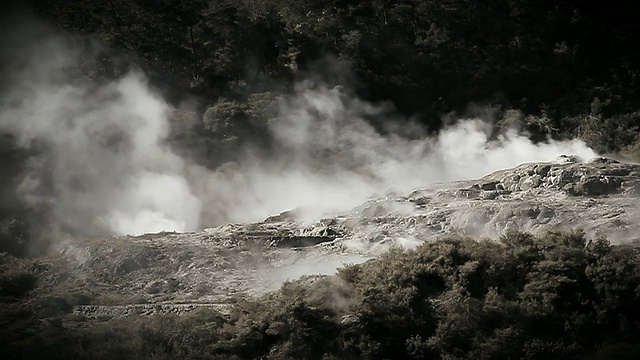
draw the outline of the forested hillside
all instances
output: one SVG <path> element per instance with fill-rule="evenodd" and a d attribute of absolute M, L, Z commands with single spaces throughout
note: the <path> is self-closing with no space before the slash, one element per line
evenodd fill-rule
<path fill-rule="evenodd" d="M 640 98 L 640 24 L 636 18 L 640 5 L 632 2 L 503 0 L 499 1 L 392 1 L 376 0 L 358 1 L 226 0 L 156 1 L 134 0 L 90 1 L 34 1 L 34 6 L 39 13 L 68 29 L 98 36 L 112 46 L 139 56 L 140 63 L 159 78 L 170 81 L 172 92 L 199 94 L 213 103 L 221 97 L 251 107 L 252 94 L 270 92 L 274 94 L 287 93 L 295 79 L 318 77 L 330 84 L 348 84 L 363 98 L 374 101 L 391 101 L 400 112 L 427 125 L 433 131 L 440 129 L 442 116 L 452 111 L 462 113 L 472 103 L 503 109 L 518 109 L 529 117 L 525 125 L 541 141 L 547 134 L 556 137 L 581 137 L 599 153 L 611 153 L 637 146 Z"/>

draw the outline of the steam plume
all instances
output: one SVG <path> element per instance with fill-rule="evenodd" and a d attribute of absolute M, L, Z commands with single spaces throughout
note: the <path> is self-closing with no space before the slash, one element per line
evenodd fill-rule
<path fill-rule="evenodd" d="M 523 162 L 550 160 L 561 154 L 574 154 L 587 158 L 595 154 L 580 140 L 534 144 L 524 135 L 510 129 L 496 137 L 490 137 L 491 124 L 483 118 L 460 119 L 434 137 L 428 137 L 418 125 L 410 125 L 413 136 L 409 139 L 402 135 L 407 129 L 382 136 L 367 119 L 373 116 L 391 116 L 393 109 L 383 104 L 372 104 L 347 95 L 340 89 L 308 81 L 298 84 L 295 93 L 280 103 L 277 117 L 269 120 L 269 130 L 275 144 L 273 156 L 247 157 L 238 162 L 209 171 L 177 156 L 163 144 L 169 130 L 167 119 L 168 105 L 150 90 L 143 75 L 134 71 L 116 80 L 98 82 L 84 77 L 91 62 L 100 53 L 100 46 L 90 40 L 56 32 L 39 22 L 22 19 L 21 23 L 2 35 L 2 82 L 0 106 L 0 132 L 13 134 L 23 148 L 36 149 L 17 190 L 30 206 L 47 210 L 46 226 L 60 235 L 89 236 L 104 234 L 136 234 L 166 230 L 187 231 L 230 222 L 253 222 L 294 208 L 302 219 L 311 220 L 357 206 L 369 197 L 392 189 L 404 191 L 436 181 L 479 177 L 497 169 L 514 166 Z"/>
<path fill-rule="evenodd" d="M 215 208 L 205 209 L 205 215 L 211 216 L 207 224 L 257 221 L 285 210 L 297 209 L 298 216 L 310 220 L 339 211 L 355 207 L 374 194 L 383 194 L 391 189 L 402 192 L 437 181 L 469 179 L 480 177 L 498 169 L 512 167 L 524 162 L 554 160 L 559 154 L 574 154 L 587 159 L 596 155 L 580 140 L 556 141 L 534 144 L 523 134 L 512 128 L 495 137 L 490 136 L 493 125 L 490 119 L 473 118 L 460 119 L 444 129 L 435 137 L 428 137 L 419 125 L 406 125 L 423 136 L 413 136 L 413 141 L 397 133 L 382 135 L 367 121 L 367 117 L 384 115 L 391 111 L 387 106 L 371 104 L 344 94 L 340 88 L 331 88 L 311 82 L 301 82 L 296 89 L 296 94 L 280 104 L 279 116 L 270 121 L 270 130 L 276 142 L 276 156 L 265 160 L 246 159 L 240 163 L 225 167 L 208 176 L 197 176 L 208 181 L 199 184 L 200 197 L 212 199 L 207 204 L 216 204 Z M 509 115 L 518 118 L 519 114 L 515 112 Z M 519 119 L 508 119 L 514 123 Z"/>
<path fill-rule="evenodd" d="M 21 147 L 37 149 L 38 155 L 30 159 L 25 177 L 17 189 L 31 207 L 48 210 L 46 222 L 61 235 L 127 234 L 166 230 L 184 231 L 197 229 L 201 202 L 193 196 L 185 179 L 181 175 L 184 162 L 161 143 L 168 133 L 167 105 L 149 90 L 141 74 L 133 72 L 117 80 L 99 84 L 83 77 L 84 69 L 99 53 L 100 46 L 86 39 L 56 32 L 36 20 L 28 21 L 24 19 L 3 38 L 2 58 L 7 66 L 2 70 L 3 84 L 0 106 L 0 132 L 13 134 Z"/>

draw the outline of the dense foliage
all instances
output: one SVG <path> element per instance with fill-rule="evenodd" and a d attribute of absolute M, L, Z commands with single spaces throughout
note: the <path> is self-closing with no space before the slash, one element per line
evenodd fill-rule
<path fill-rule="evenodd" d="M 308 278 L 285 284 L 280 291 L 256 300 L 242 301 L 232 306 L 230 314 L 224 316 L 212 310 L 202 309 L 185 316 L 138 317 L 88 322 L 80 316 L 65 315 L 78 297 L 59 298 L 34 313 L 47 314 L 47 319 L 30 318 L 26 303 L 3 309 L 1 358 L 102 358 L 279 359 L 420 359 L 425 358 L 448 359 L 610 359 L 613 354 L 619 359 L 637 359 L 640 355 L 637 339 L 640 335 L 640 250 L 629 246 L 613 246 L 604 240 L 586 241 L 582 233 L 552 233 L 538 237 L 512 232 L 499 241 L 450 238 L 424 244 L 412 251 L 394 249 L 378 260 L 359 265 L 348 265 L 331 277 Z M 26 296 L 34 283 L 28 271 L 14 271 L 1 277 L 3 302 Z"/>
<path fill-rule="evenodd" d="M 400 111 L 421 121 L 436 131 L 441 125 L 441 116 L 452 111 L 462 112 L 472 102 L 508 109 L 518 109 L 539 119 L 526 124 L 531 132 L 555 136 L 581 136 L 599 152 L 617 152 L 637 142 L 640 102 L 640 25 L 635 16 L 640 10 L 637 2 L 551 1 L 507 0 L 497 1 L 398 1 L 372 0 L 353 2 L 334 0 L 311 1 L 273 0 L 215 0 L 165 1 L 129 0 L 99 1 L 32 1 L 39 12 L 70 29 L 98 35 L 111 45 L 138 54 L 146 68 L 164 79 L 171 79 L 178 92 L 189 89 L 206 97 L 213 104 L 220 95 L 243 102 L 252 94 L 268 91 L 285 92 L 296 78 L 324 73 L 325 81 L 353 85 L 362 97 L 374 101 L 391 100 Z M 355 75 L 348 75 L 326 60 L 328 55 L 349 65 Z"/>

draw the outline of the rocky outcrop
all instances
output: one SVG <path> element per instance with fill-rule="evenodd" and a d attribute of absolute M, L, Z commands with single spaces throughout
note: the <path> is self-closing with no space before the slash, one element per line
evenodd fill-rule
<path fill-rule="evenodd" d="M 613 242 L 636 241 L 640 228 L 640 208 L 637 197 L 640 192 L 640 164 L 629 164 L 606 158 L 596 158 L 586 162 L 580 162 L 574 157 L 560 157 L 555 162 L 527 163 L 514 168 L 497 171 L 480 179 L 446 184 L 438 184 L 416 190 L 407 195 L 391 194 L 383 199 L 371 200 L 347 216 L 344 222 L 358 240 L 367 239 L 393 241 L 399 238 L 410 238 L 422 241 L 448 235 L 459 235 L 497 238 L 511 230 L 539 233 L 549 230 L 583 229 L 588 235 L 595 237 L 606 236 Z"/>
<path fill-rule="evenodd" d="M 224 225 L 197 233 L 162 233 L 131 237 L 92 239 L 72 242 L 56 257 L 40 261 L 29 270 L 37 272 L 39 286 L 30 293 L 31 297 L 64 299 L 72 294 L 82 294 L 83 301 L 75 301 L 74 314 L 98 318 L 123 317 L 132 315 L 183 314 L 202 306 L 222 309 L 237 298 L 259 295 L 278 288 L 285 280 L 313 274 L 330 274 L 343 264 L 367 261 L 394 246 L 413 247 L 425 241 L 434 241 L 445 236 L 458 235 L 497 238 L 511 230 L 538 233 L 554 229 L 565 230 L 581 228 L 591 237 L 607 236 L 612 242 L 638 242 L 640 238 L 640 164 L 623 163 L 603 157 L 582 163 L 572 157 L 562 157 L 555 161 L 523 164 L 514 168 L 497 171 L 480 179 L 430 185 L 405 194 L 391 192 L 383 197 L 371 199 L 353 210 L 309 224 L 298 222 L 294 211 L 273 216 L 260 223 Z"/>
<path fill-rule="evenodd" d="M 633 193 L 638 181 L 638 170 L 640 166 L 636 164 L 627 164 L 603 157 L 593 159 L 586 163 L 571 161 L 566 161 L 561 157 L 558 161 L 551 163 L 524 164 L 516 168 L 497 172 L 484 178 L 473 186 L 477 189 L 500 192 L 500 195 L 540 188 L 563 191 L 570 195 L 581 196 L 594 196 L 620 193 L 623 187 Z"/>

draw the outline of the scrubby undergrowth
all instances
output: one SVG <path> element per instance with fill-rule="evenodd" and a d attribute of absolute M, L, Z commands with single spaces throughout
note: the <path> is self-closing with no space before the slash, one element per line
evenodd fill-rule
<path fill-rule="evenodd" d="M 1 358 L 5 359 L 20 358 L 89 358 L 93 359 L 132 358 L 246 359 L 263 358 L 329 359 L 333 358 L 408 359 L 432 358 L 449 359 L 524 359 L 574 358 L 607 359 L 614 355 L 620 359 L 634 359 L 640 357 L 640 347 L 637 343 L 640 326 L 640 250 L 626 245 L 611 245 L 605 240 L 587 240 L 581 232 L 551 233 L 539 237 L 513 232 L 499 241 L 450 238 L 426 243 L 412 251 L 394 249 L 376 261 L 342 267 L 336 276 L 306 278 L 285 284 L 279 291 L 258 299 L 248 299 L 235 304 L 227 315 L 203 308 L 184 316 L 156 316 L 92 321 L 70 314 L 69 306 L 44 308 L 29 300 L 29 288 L 34 285 L 27 266 L 10 273 L 11 259 L 3 257 Z"/>

